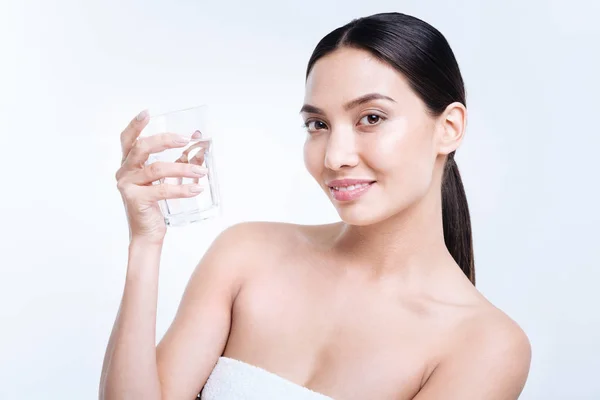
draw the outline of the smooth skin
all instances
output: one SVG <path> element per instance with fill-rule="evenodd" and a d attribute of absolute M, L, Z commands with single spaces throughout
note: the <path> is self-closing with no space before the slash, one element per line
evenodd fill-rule
<path fill-rule="evenodd" d="M 319 60 L 307 79 L 304 103 L 314 106 L 301 114 L 308 125 L 303 157 L 307 168 L 337 209 L 341 223 L 311 226 L 253 221 L 232 226 L 219 235 L 201 259 L 186 288 L 175 319 L 160 343 L 155 347 L 156 305 L 160 255 L 166 230 L 157 203 L 157 199 L 195 196 L 188 186 L 150 186 L 150 182 L 165 176 L 194 176 L 191 164 L 167 165 L 152 169 L 142 166 L 149 153 L 177 146 L 171 133 L 152 139 L 136 139 L 147 122 L 147 114 L 133 120 L 121 135 L 124 159 L 116 178 L 127 210 L 131 236 L 126 281 L 122 302 L 106 352 L 100 389 L 100 399 L 193 399 L 202 388 L 221 354 L 252 364 L 335 399 L 510 400 L 518 398 L 527 379 L 531 355 L 529 340 L 518 325 L 484 298 L 467 279 L 446 248 L 443 237 L 440 186 L 445 159 L 463 141 L 467 112 L 461 103 L 452 103 L 439 118 L 431 116 L 400 73 L 361 50 L 342 48 Z M 335 201 L 326 183 L 341 178 L 363 178 L 376 181 L 363 196 L 350 202 Z M 375 92 L 391 98 L 349 102 Z"/>

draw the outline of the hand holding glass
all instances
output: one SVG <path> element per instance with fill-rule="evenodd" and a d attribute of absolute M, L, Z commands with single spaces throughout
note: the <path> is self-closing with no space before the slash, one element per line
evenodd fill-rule
<path fill-rule="evenodd" d="M 166 162 L 194 164 L 206 169 L 206 175 L 200 178 L 167 177 L 153 183 L 158 184 L 162 183 L 174 185 L 191 184 L 199 184 L 203 187 L 203 191 L 195 197 L 174 199 L 164 199 L 159 201 L 159 205 L 168 226 L 182 226 L 218 215 L 219 209 L 219 193 L 214 161 L 214 153 L 212 137 L 207 122 L 207 106 L 199 106 L 192 108 L 151 116 L 149 123 L 142 132 L 141 136 L 150 136 L 162 133 L 175 133 L 190 139 L 186 147 L 170 148 L 159 153 L 151 154 L 146 162 L 147 166 L 157 162 Z"/>

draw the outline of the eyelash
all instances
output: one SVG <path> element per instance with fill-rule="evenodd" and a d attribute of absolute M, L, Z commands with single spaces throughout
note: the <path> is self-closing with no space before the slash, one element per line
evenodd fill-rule
<path fill-rule="evenodd" d="M 376 126 L 388 119 L 378 114 L 367 114 L 360 118 L 360 120 L 361 120 L 366 117 L 376 116 L 379 120 L 378 123 L 374 124 L 369 124 L 366 126 Z M 316 119 L 309 119 L 303 123 L 301 127 L 308 131 L 310 134 L 309 126 L 311 122 L 319 122 L 323 123 L 323 121 Z M 314 130 L 317 131 L 319 130 Z"/>

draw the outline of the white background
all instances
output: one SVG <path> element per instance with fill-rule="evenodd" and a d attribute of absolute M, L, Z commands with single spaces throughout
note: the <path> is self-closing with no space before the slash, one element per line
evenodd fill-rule
<path fill-rule="evenodd" d="M 120 300 L 126 263 L 128 233 L 114 175 L 120 161 L 119 132 L 139 110 L 162 111 L 204 103 L 211 104 L 217 127 L 215 143 L 225 209 L 223 219 L 169 231 L 161 271 L 158 329 L 160 337 L 173 317 L 186 281 L 206 247 L 223 228 L 240 220 L 279 220 L 310 224 L 337 220 L 336 212 L 304 169 L 301 156 L 304 137 L 298 112 L 303 100 L 305 66 L 315 45 L 324 35 L 354 18 L 384 11 L 400 11 L 420 17 L 441 30 L 454 49 L 466 81 L 470 117 L 466 140 L 457 154 L 472 213 L 479 290 L 523 326 L 533 345 L 532 369 L 522 399 L 600 399 L 600 319 L 599 170 L 597 157 L 600 140 L 598 125 L 600 54 L 599 3 L 570 1 L 437 2 L 427 1 L 263 1 L 259 2 L 193 1 L 11 1 L 0 4 L 0 129 L 1 141 L 0 342 L 0 399 L 95 399 L 104 349 Z"/>

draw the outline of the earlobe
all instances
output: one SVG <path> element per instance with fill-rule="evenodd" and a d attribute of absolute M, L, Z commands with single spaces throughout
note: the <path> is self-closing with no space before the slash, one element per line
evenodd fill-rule
<path fill-rule="evenodd" d="M 441 129 L 441 139 L 439 145 L 439 153 L 446 155 L 451 153 L 459 147 L 463 139 L 466 123 L 467 110 L 463 104 L 458 102 L 454 102 L 447 106 L 447 107 L 440 117 Z"/>

